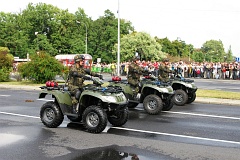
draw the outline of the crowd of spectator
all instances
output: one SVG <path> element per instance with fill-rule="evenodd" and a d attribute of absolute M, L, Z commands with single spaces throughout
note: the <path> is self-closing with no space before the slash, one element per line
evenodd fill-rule
<path fill-rule="evenodd" d="M 186 62 L 179 60 L 181 61 L 175 62 L 170 62 L 169 65 L 169 69 L 172 70 L 175 75 L 179 74 L 183 77 L 188 78 L 195 78 L 214 79 L 226 79 L 239 80 L 240 78 L 240 62 L 229 62 L 231 63 L 223 62 L 205 62 L 201 63 L 197 62 Z M 159 65 L 161 65 L 161 62 L 141 61 L 141 62 L 140 66 L 149 71 L 152 72 L 153 75 L 157 76 L 158 70 Z M 112 63 L 110 64 L 100 64 L 102 71 L 105 70 L 102 68 L 107 68 L 110 70 L 110 74 L 112 75 L 116 75 L 116 71 L 117 67 L 116 63 Z M 124 76 L 128 74 L 128 66 L 131 62 L 122 62 L 120 65 L 120 73 L 123 77 Z"/>

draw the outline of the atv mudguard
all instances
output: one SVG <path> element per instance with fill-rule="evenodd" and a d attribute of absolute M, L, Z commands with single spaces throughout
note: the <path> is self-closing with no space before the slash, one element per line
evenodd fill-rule
<path fill-rule="evenodd" d="M 39 94 L 39 98 L 44 98 L 48 95 L 51 95 L 53 99 L 54 97 L 54 102 L 58 104 L 60 107 L 63 113 L 71 113 L 72 111 L 72 99 L 70 93 L 67 91 L 56 89 L 42 89 L 40 93 Z"/>
<path fill-rule="evenodd" d="M 184 91 L 196 92 L 198 88 L 197 87 L 193 82 L 187 82 L 179 80 L 173 80 L 171 83 L 171 85 L 174 90 L 181 89 L 186 90 Z"/>

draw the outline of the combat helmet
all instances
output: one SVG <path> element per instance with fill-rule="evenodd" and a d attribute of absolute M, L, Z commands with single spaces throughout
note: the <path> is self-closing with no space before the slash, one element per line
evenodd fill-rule
<path fill-rule="evenodd" d="M 81 61 L 81 60 L 85 60 L 85 56 L 83 55 L 76 55 L 74 58 L 75 63 Z"/>
<path fill-rule="evenodd" d="M 163 62 L 169 62 L 169 60 L 170 59 L 166 58 L 161 61 Z"/>
<path fill-rule="evenodd" d="M 141 57 L 137 56 L 133 58 L 133 61 L 137 61 L 141 59 L 139 58 Z"/>

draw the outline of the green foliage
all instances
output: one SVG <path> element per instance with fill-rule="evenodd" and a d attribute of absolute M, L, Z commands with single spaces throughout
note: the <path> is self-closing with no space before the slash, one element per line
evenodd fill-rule
<path fill-rule="evenodd" d="M 116 52 L 112 54 L 112 50 L 114 50 L 114 46 L 118 41 L 118 20 L 114 15 L 113 13 L 108 10 L 106 10 L 103 16 L 93 22 L 92 27 L 90 34 L 89 41 L 89 52 L 93 57 L 93 61 L 96 61 L 97 58 L 101 58 L 102 62 L 111 63 L 112 61 L 117 59 L 117 52 Z M 130 22 L 127 22 L 123 20 L 121 20 L 120 25 L 120 34 L 122 35 L 129 34 L 133 29 Z"/>
<path fill-rule="evenodd" d="M 193 58 L 195 62 L 201 62 L 205 61 L 207 59 L 204 58 L 207 58 L 203 56 L 205 56 L 202 52 L 201 50 L 195 50 L 193 55 L 192 56 L 192 60 Z M 204 60 L 204 59 L 205 59 L 205 60 Z"/>
<path fill-rule="evenodd" d="M 0 82 L 7 82 L 11 79 L 9 79 L 10 69 L 6 68 L 8 67 L 3 67 L 1 68 L 0 69 Z"/>
<path fill-rule="evenodd" d="M 222 41 L 218 40 L 220 41 L 214 40 L 208 40 L 210 41 L 206 41 L 203 45 L 201 49 L 203 53 L 204 53 L 206 58 L 205 57 L 206 61 L 217 62 L 223 62 L 224 60 L 224 58 L 225 54 L 223 45 Z"/>
<path fill-rule="evenodd" d="M 63 10 L 51 5 L 40 3 L 37 4 L 29 3 L 26 8 L 19 13 L 8 13 L 0 12 L 0 46 L 9 48 L 11 55 L 25 59 L 27 54 L 31 55 L 36 54 L 37 51 L 44 51 L 52 56 L 59 54 L 70 54 L 85 53 L 86 36 L 87 34 L 87 50 L 88 54 L 92 55 L 94 62 L 97 58 L 101 58 L 102 62 L 110 63 L 117 60 L 118 25 L 118 19 L 110 10 L 106 10 L 103 16 L 101 16 L 96 20 L 92 20 L 80 7 L 74 14 L 67 11 L 69 10 Z M 167 38 L 160 39 L 156 37 L 153 39 L 148 34 L 135 32 L 131 22 L 120 18 L 121 54 L 121 61 L 129 60 L 134 55 L 136 51 L 141 55 L 142 59 L 149 60 L 159 60 L 167 55 L 181 59 L 189 59 L 199 61 L 201 61 L 200 55 L 198 56 L 194 55 L 194 49 L 193 45 L 185 43 L 185 41 L 179 39 L 171 41 Z M 223 45 L 221 41 L 211 40 L 205 42 L 202 47 L 203 56 L 202 61 L 204 60 L 216 62 L 217 61 L 225 61 L 229 62 L 233 60 L 231 49 L 226 53 L 224 51 Z"/>
<path fill-rule="evenodd" d="M 5 68 L 10 69 L 12 67 L 13 61 L 13 56 L 7 53 L 9 52 L 8 48 L 4 47 L 0 47 L 0 69 L 4 67 L 7 67 Z"/>
<path fill-rule="evenodd" d="M 9 81 L 9 75 L 12 69 L 13 57 L 12 55 L 8 54 L 9 50 L 8 48 L 4 47 L 0 47 L 0 81 L 3 82 Z"/>
<path fill-rule="evenodd" d="M 32 56 L 30 61 L 19 66 L 18 70 L 22 76 L 36 83 L 44 83 L 48 80 L 53 80 L 56 76 L 57 75 L 61 75 L 64 69 L 63 65 L 59 62 L 53 57 L 52 57 L 48 54 L 43 52 L 39 52 L 38 54 Z"/>
<path fill-rule="evenodd" d="M 165 53 L 161 51 L 162 47 L 159 43 L 157 43 L 155 39 L 150 36 L 149 34 L 142 32 L 137 32 L 139 33 L 133 32 L 132 34 L 126 35 L 121 38 L 121 61 L 128 61 L 132 59 L 137 51 L 143 61 L 144 60 L 151 61 L 151 60 L 155 61 L 156 60 L 160 60 L 167 57 L 166 53 Z M 117 44 L 116 44 L 112 54 L 114 56 L 116 52 L 117 54 Z"/>

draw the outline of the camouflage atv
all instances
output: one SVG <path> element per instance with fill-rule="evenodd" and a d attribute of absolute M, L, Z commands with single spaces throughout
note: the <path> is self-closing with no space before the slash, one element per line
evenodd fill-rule
<path fill-rule="evenodd" d="M 194 84 L 194 80 L 184 78 L 179 75 L 176 76 L 170 79 L 170 82 L 172 87 L 175 92 L 175 94 L 172 100 L 173 100 L 173 103 L 179 106 L 186 105 L 184 104 L 189 104 L 195 101 L 196 97 L 197 86 Z"/>
<path fill-rule="evenodd" d="M 131 87 L 126 80 L 109 81 L 109 86 L 117 86 L 121 87 L 129 101 L 128 106 L 128 108 L 135 108 L 139 103 L 143 103 L 144 110 L 148 113 L 148 114 L 153 115 L 159 114 L 162 110 L 166 111 L 171 109 L 173 106 L 173 104 L 171 100 L 174 94 L 174 92 L 172 88 L 169 84 L 165 83 L 159 83 L 161 82 L 155 80 L 153 81 L 150 76 L 145 76 L 145 78 L 142 78 L 140 83 L 138 96 L 135 93 L 134 88 Z"/>
<path fill-rule="evenodd" d="M 55 128 L 59 126 L 63 121 L 65 115 L 73 122 L 82 122 L 87 131 L 91 133 L 100 133 L 106 128 L 108 120 L 113 126 L 122 126 L 127 122 L 129 113 L 127 107 L 128 101 L 120 87 L 113 87 L 115 86 L 107 87 L 102 87 L 102 81 L 98 78 L 92 79 L 93 84 L 89 84 L 84 86 L 81 94 L 79 98 L 79 104 L 77 113 L 73 111 L 73 107 L 71 95 L 66 86 L 64 85 L 60 85 L 56 87 L 45 87 L 47 86 L 39 87 L 42 89 L 39 95 L 39 98 L 44 98 L 50 94 L 54 101 L 49 101 L 42 105 L 40 112 L 40 116 L 42 123 L 46 126 L 50 128 Z"/>

